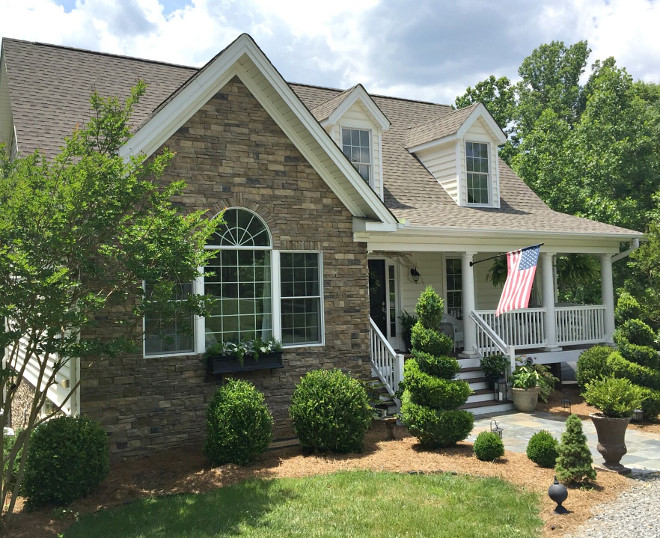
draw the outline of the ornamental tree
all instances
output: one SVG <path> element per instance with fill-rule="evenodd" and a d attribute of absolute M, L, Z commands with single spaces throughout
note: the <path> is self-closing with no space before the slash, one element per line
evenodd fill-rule
<path fill-rule="evenodd" d="M 13 469 L 18 452 L 27 453 L 33 427 L 53 414 L 39 418 L 49 388 L 56 384 L 56 375 L 73 356 L 90 361 L 126 350 L 134 350 L 141 337 L 140 316 L 156 312 L 165 325 L 183 310 L 203 315 L 210 305 L 209 299 L 192 294 L 182 300 L 170 301 L 179 284 L 192 281 L 207 258 L 203 246 L 217 223 L 198 212 L 183 213 L 172 201 L 186 186 L 181 180 L 168 183 L 159 180 L 173 156 L 167 149 L 149 158 L 143 156 L 123 158 L 119 150 L 130 136 L 129 123 L 133 106 L 145 92 L 146 85 L 139 81 L 123 104 L 117 98 L 103 98 L 95 92 L 90 99 L 92 115 L 88 123 L 74 131 L 55 158 L 47 158 L 38 152 L 14 159 L 0 146 L 0 315 L 6 322 L 0 329 L 0 346 L 5 349 L 5 360 L 0 375 L 2 426 L 6 426 L 16 391 L 24 382 L 28 362 L 37 370 L 37 381 L 24 429 L 17 435 L 12 449 L 3 458 L 3 469 Z M 7 515 L 12 513 L 23 477 L 24 458 L 15 473 L 3 474 L 0 491 Z M 116 317 L 110 313 L 114 305 L 130 305 L 133 311 Z M 103 317 L 104 338 L 92 336 L 99 317 Z M 146 297 L 143 281 L 154 283 Z M 0 427 L 0 444 L 5 445 L 3 431 Z M 78 388 L 74 383 L 67 398 Z"/>

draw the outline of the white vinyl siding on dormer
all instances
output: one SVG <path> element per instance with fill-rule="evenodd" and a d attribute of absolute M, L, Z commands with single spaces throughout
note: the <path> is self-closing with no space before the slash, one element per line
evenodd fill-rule
<path fill-rule="evenodd" d="M 343 114 L 338 124 L 334 124 L 326 128 L 328 132 L 340 149 L 342 148 L 342 132 L 343 128 L 350 129 L 365 130 L 370 132 L 370 139 L 371 145 L 370 150 L 371 164 L 370 179 L 369 183 L 372 189 L 383 199 L 382 174 L 382 158 L 381 154 L 382 148 L 382 131 L 374 125 L 369 116 L 363 109 L 359 102 L 356 102 Z"/>
<path fill-rule="evenodd" d="M 459 181 L 457 161 L 456 156 L 457 152 L 455 143 L 448 143 L 442 146 L 419 151 L 417 155 L 424 165 L 443 187 L 452 199 L 459 204 Z"/>

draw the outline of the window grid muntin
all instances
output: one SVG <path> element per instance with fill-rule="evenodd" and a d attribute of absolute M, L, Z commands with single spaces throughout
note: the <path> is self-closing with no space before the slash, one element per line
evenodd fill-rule
<path fill-rule="evenodd" d="M 388 279 L 389 309 L 390 337 L 397 337 L 396 322 L 396 286 L 395 269 L 394 265 L 388 265 Z"/>
<path fill-rule="evenodd" d="M 281 252 L 280 257 L 280 283 L 281 295 L 280 300 L 281 310 L 280 314 L 282 339 L 282 345 L 309 344 L 317 344 L 322 342 L 321 326 L 322 322 L 321 299 L 321 267 L 320 252 Z"/>
<path fill-rule="evenodd" d="M 368 130 L 348 128 L 342 128 L 342 151 L 353 165 L 364 180 L 369 184 L 371 177 L 371 132 Z"/>
<path fill-rule="evenodd" d="M 162 325 L 163 321 L 161 317 L 144 317 L 144 352 L 145 356 L 180 354 L 187 353 L 194 353 L 194 314 L 184 312 L 176 316 L 165 325 Z M 192 292 L 192 283 L 182 283 L 175 287 L 175 296 L 171 301 L 179 302 Z M 150 283 L 145 282 L 143 286 L 147 297 L 149 296 Z"/>
<path fill-rule="evenodd" d="M 224 211 L 223 218 L 223 222 L 212 235 L 206 248 L 220 248 L 224 247 L 239 248 L 260 248 L 267 249 L 272 247 L 272 241 L 269 229 L 263 220 L 255 213 L 249 210 L 241 208 L 229 208 Z"/>
<path fill-rule="evenodd" d="M 485 205 L 489 204 L 490 197 L 489 188 L 489 167 L 488 144 L 476 142 L 466 142 L 466 160 L 467 182 L 467 189 L 468 203 L 473 204 Z"/>
<path fill-rule="evenodd" d="M 457 258 L 448 258 L 445 265 L 446 269 L 447 301 L 447 312 L 454 317 L 458 319 L 462 319 L 462 267 L 461 260 Z"/>

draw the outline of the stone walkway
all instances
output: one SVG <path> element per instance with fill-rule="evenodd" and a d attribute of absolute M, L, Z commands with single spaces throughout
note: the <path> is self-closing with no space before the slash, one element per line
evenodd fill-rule
<path fill-rule="evenodd" d="M 564 423 L 566 418 L 543 412 L 526 413 L 510 412 L 475 419 L 474 427 L 468 441 L 473 442 L 481 431 L 490 431 L 490 424 L 492 420 L 496 421 L 498 426 L 503 429 L 503 442 L 506 450 L 514 452 L 525 453 L 528 441 L 535 432 L 542 430 L 547 430 L 559 441 L 565 429 Z M 632 470 L 633 475 L 660 471 L 660 435 L 627 428 L 626 439 L 627 453 L 623 456 L 621 463 Z M 596 466 L 603 464 L 603 459 L 596 449 L 597 439 L 595 428 L 591 420 L 582 420 L 583 429 Z"/>

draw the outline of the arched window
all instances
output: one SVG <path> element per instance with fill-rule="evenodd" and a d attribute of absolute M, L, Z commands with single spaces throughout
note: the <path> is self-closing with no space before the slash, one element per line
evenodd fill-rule
<path fill-rule="evenodd" d="M 215 296 L 218 300 L 214 311 L 205 318 L 206 344 L 214 342 L 237 342 L 242 340 L 259 338 L 265 340 L 272 337 L 272 284 L 271 279 L 272 251 L 272 241 L 269 229 L 261 218 L 251 211 L 241 208 L 230 208 L 225 211 L 222 223 L 210 239 L 207 249 L 217 251 L 205 269 L 204 294 Z"/>

